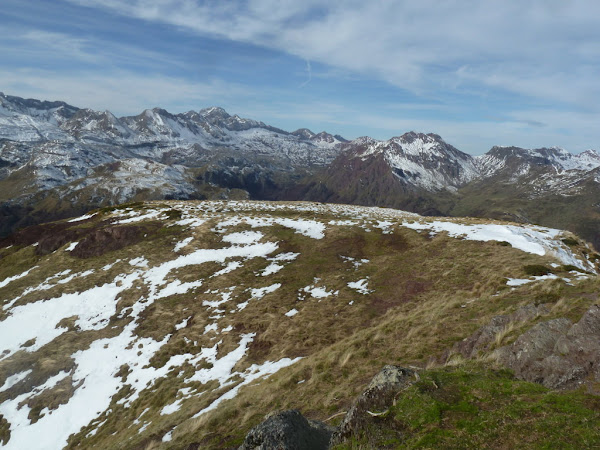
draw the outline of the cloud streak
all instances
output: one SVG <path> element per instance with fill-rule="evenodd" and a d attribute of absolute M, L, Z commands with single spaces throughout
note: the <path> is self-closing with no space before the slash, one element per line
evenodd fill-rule
<path fill-rule="evenodd" d="M 423 0 L 419 2 L 374 0 L 370 2 L 350 0 L 328 2 L 326 8 L 321 1 L 253 0 L 245 2 L 219 1 L 161 0 L 128 1 L 112 0 L 70 0 L 79 4 L 107 9 L 120 14 L 182 27 L 194 32 L 281 50 L 305 59 L 377 77 L 396 86 L 426 95 L 437 90 L 470 83 L 503 90 L 522 96 L 555 100 L 587 108 L 600 103 L 600 94 L 594 85 L 600 58 L 600 32 L 594 19 L 600 15 L 600 3 L 580 0 L 560 1 L 535 0 L 528 2 L 508 0 L 502 2 L 465 0 L 457 1 Z"/>
<path fill-rule="evenodd" d="M 351 138 L 366 134 L 383 139 L 411 130 L 436 132 L 460 149 L 478 154 L 499 143 L 526 146 L 559 145 L 574 150 L 600 146 L 600 85 L 597 80 L 600 69 L 600 30 L 596 25 L 600 4 L 589 0 L 502 0 L 433 0 L 409 1 L 307 0 L 303 2 L 287 0 L 60 0 L 56 2 L 8 0 L 0 15 L 5 26 L 0 32 L 0 53 L 4 60 L 0 72 L 0 89 L 13 95 L 64 100 L 78 106 L 112 110 L 116 115 L 135 114 L 148 107 L 161 106 L 175 112 L 215 105 L 289 130 L 303 127 L 322 129 Z M 43 5 L 46 14 L 42 18 L 31 14 Z"/>
<path fill-rule="evenodd" d="M 303 88 L 307 85 L 312 81 L 312 71 L 310 61 L 307 60 L 306 63 L 306 68 L 307 78 L 299 87 L 299 88 Z"/>
<path fill-rule="evenodd" d="M 182 78 L 143 74 L 121 70 L 102 73 L 95 71 L 73 73 L 69 75 L 55 73 L 51 71 L 24 69 L 16 71 L 0 69 L 0 85 L 10 94 L 50 100 L 61 100 L 79 107 L 87 107 L 97 110 L 110 110 L 117 115 L 137 114 L 145 109 L 157 106 L 161 107 L 168 104 L 177 106 L 178 111 L 197 110 L 220 99 L 222 105 L 234 100 L 239 101 L 254 95 L 253 91 L 249 86 L 233 83 L 227 83 L 217 79 L 204 82 L 193 82 Z M 56 93 L 61 93 L 60 97 L 56 98 Z"/>

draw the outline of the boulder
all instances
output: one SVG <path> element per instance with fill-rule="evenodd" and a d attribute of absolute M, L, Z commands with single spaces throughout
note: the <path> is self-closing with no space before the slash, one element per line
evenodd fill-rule
<path fill-rule="evenodd" d="M 264 421 L 255 427 L 249 432 L 239 450 L 324 450 L 329 448 L 330 439 L 335 429 L 321 422 L 306 419 L 298 410 L 287 410 L 268 415 Z"/>
<path fill-rule="evenodd" d="M 332 444 L 340 444 L 353 437 L 379 440 L 382 433 L 389 434 L 391 429 L 396 431 L 397 427 L 389 426 L 389 420 L 396 420 L 386 414 L 389 408 L 394 405 L 395 399 L 400 392 L 413 384 L 418 378 L 416 372 L 410 369 L 390 365 L 386 365 L 371 381 L 367 388 L 353 403 L 332 439 Z"/>
<path fill-rule="evenodd" d="M 565 335 L 570 328 L 572 324 L 568 319 L 560 318 L 537 324 L 529 330 L 517 338 L 513 344 L 500 348 L 497 353 L 499 362 L 515 372 L 516 377 L 525 380 L 544 384 L 545 374 L 546 370 L 542 364 L 544 359 L 553 354 L 554 349 L 557 342 L 560 337 Z"/>
<path fill-rule="evenodd" d="M 483 326 L 470 336 L 455 344 L 450 351 L 447 351 L 438 362 L 444 363 L 454 354 L 459 354 L 467 359 L 476 358 L 480 352 L 484 352 L 489 351 L 496 340 L 496 336 L 501 333 L 512 323 L 519 324 L 533 320 L 539 316 L 548 314 L 549 310 L 547 306 L 543 305 L 528 305 L 520 308 L 512 314 L 506 315 L 501 315 L 493 317 L 489 323 Z"/>

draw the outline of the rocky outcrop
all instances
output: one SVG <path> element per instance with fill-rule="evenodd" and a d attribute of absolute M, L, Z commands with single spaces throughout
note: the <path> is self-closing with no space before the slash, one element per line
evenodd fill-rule
<path fill-rule="evenodd" d="M 367 388 L 354 402 L 333 437 L 332 444 L 339 444 L 353 437 L 366 439 L 368 441 L 375 440 L 379 441 L 382 434 L 389 434 L 398 428 L 390 425 L 390 421 L 396 420 L 387 415 L 389 408 L 394 405 L 396 396 L 402 391 L 412 385 L 418 378 L 416 372 L 410 369 L 387 365 L 374 377 Z"/>
<path fill-rule="evenodd" d="M 470 336 L 457 343 L 440 357 L 437 362 L 445 363 L 457 354 L 467 359 L 472 359 L 486 353 L 492 354 L 499 363 L 514 371 L 516 377 L 527 381 L 536 382 L 553 389 L 573 388 L 586 384 L 592 391 L 595 382 L 600 382 L 600 305 L 594 305 L 583 315 L 579 322 L 574 324 L 566 318 L 558 318 L 538 323 L 522 334 L 511 344 L 494 350 L 494 345 L 499 343 L 498 337 L 507 332 L 511 326 L 519 327 L 549 313 L 547 305 L 528 305 L 509 315 L 497 316 Z"/>
<path fill-rule="evenodd" d="M 329 448 L 330 439 L 335 429 L 321 422 L 306 419 L 298 410 L 288 410 L 268 415 L 266 420 L 255 427 L 249 432 L 239 450 L 319 450 Z"/>
<path fill-rule="evenodd" d="M 448 351 L 443 354 L 440 361 L 444 363 L 453 355 L 458 354 L 467 359 L 471 359 L 476 357 L 482 352 L 490 351 L 497 337 L 506 330 L 512 324 L 521 324 L 525 322 L 531 321 L 541 315 L 549 314 L 549 308 L 545 305 L 527 305 L 508 315 L 501 315 L 493 317 L 490 322 L 482 327 L 470 336 L 457 343 Z"/>
<path fill-rule="evenodd" d="M 331 446 L 343 443 L 354 437 L 374 443 L 382 441 L 381 436 L 396 432 L 399 427 L 390 426 L 389 422 L 396 420 L 388 415 L 389 408 L 395 404 L 395 398 L 418 379 L 416 372 L 410 369 L 387 365 L 373 378 L 367 388 L 354 402 L 346 414 L 344 419 L 337 429 L 324 423 L 306 419 L 298 410 L 288 410 L 268 415 L 266 420 L 252 429 L 248 434 L 239 450 L 265 450 L 269 449 L 294 450 L 313 450 L 326 449 Z"/>
<path fill-rule="evenodd" d="M 583 316 L 579 322 L 573 324 L 567 319 L 561 318 L 539 323 L 522 335 L 511 345 L 500 348 L 497 352 L 498 361 L 507 367 L 513 370 L 518 378 L 540 383 L 549 388 L 570 388 L 585 384 L 592 388 L 594 382 L 600 382 L 600 305 L 593 305 Z"/>

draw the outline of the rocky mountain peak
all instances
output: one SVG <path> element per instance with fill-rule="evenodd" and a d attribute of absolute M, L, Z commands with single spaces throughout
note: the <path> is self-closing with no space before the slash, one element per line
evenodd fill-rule
<path fill-rule="evenodd" d="M 213 122 L 222 121 L 228 119 L 230 116 L 223 108 L 219 107 L 210 107 L 199 110 L 199 114 L 202 116 L 208 121 L 212 123 Z"/>
<path fill-rule="evenodd" d="M 425 134 L 420 132 L 411 131 L 406 133 L 395 139 L 397 139 L 403 142 L 408 144 L 412 143 L 416 141 L 420 141 L 426 143 L 431 143 L 436 142 L 440 143 L 444 142 L 442 138 L 439 135 L 432 133 Z"/>
<path fill-rule="evenodd" d="M 42 101 L 35 99 L 25 99 L 20 97 L 8 95 L 0 92 L 0 104 L 6 108 L 15 112 L 32 114 L 34 111 L 47 112 L 60 109 L 74 113 L 79 109 L 62 101 Z"/>
<path fill-rule="evenodd" d="M 600 166 L 600 154 L 597 150 L 589 149 L 575 156 L 579 163 L 581 167 L 588 170 L 592 170 Z"/>
<path fill-rule="evenodd" d="M 425 134 L 412 131 L 386 141 L 379 141 L 369 138 L 360 138 L 342 146 L 347 152 L 339 158 L 359 159 L 365 162 L 377 160 L 382 160 L 389 168 L 390 173 L 408 190 L 423 189 L 430 191 L 436 191 L 442 189 L 455 190 L 461 185 L 477 177 L 478 173 L 473 157 L 444 142 L 441 137 L 435 134 Z"/>
<path fill-rule="evenodd" d="M 316 140 L 329 143 L 334 143 L 336 142 L 336 138 L 332 135 L 324 131 L 322 131 L 314 136 L 312 140 Z"/>
<path fill-rule="evenodd" d="M 512 146 L 495 146 L 488 152 L 476 159 L 483 176 L 490 176 L 503 173 L 507 171 L 512 173 L 511 177 L 527 175 L 532 167 L 549 169 L 559 172 L 570 170 L 588 171 L 600 166 L 600 155 L 593 150 L 574 155 L 562 148 L 558 147 L 528 149 Z"/>
<path fill-rule="evenodd" d="M 309 129 L 307 128 L 301 128 L 291 133 L 293 135 L 298 137 L 302 139 L 309 140 L 313 138 L 316 134 Z"/>

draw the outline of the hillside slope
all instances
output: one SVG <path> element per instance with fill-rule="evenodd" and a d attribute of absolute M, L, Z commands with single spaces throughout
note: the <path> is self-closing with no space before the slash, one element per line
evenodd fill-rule
<path fill-rule="evenodd" d="M 6 448 L 100 447 L 105 448 L 226 448 L 240 444 L 247 430 L 273 409 L 298 408 L 312 418 L 325 419 L 345 409 L 373 375 L 386 363 L 424 365 L 497 315 L 510 312 L 532 302 L 548 303 L 552 315 L 580 316 L 597 298 L 598 256 L 582 240 L 558 230 L 473 219 L 434 219 L 389 209 L 303 203 L 163 201 L 133 204 L 98 210 L 78 218 L 24 229 L 0 242 L 0 439 Z"/>

